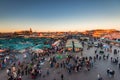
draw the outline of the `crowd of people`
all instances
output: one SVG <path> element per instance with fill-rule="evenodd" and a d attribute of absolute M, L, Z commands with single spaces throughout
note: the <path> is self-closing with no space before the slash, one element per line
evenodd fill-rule
<path fill-rule="evenodd" d="M 82 55 L 81 56 L 77 56 L 79 55 L 72 53 L 74 54 L 69 54 L 69 52 L 66 52 L 64 48 L 65 44 L 65 41 L 64 43 L 60 43 L 60 45 L 61 46 L 53 47 L 50 49 L 46 49 L 46 55 L 37 54 L 33 52 L 29 51 L 28 53 L 30 58 L 29 61 L 26 56 L 22 62 L 20 61 L 14 62 L 11 67 L 7 68 L 6 73 L 7 71 L 8 80 L 22 80 L 24 76 L 29 76 L 29 78 L 33 79 L 40 78 L 42 80 L 41 78 L 45 78 L 51 74 L 50 69 L 54 68 L 57 69 L 63 69 L 69 74 L 79 73 L 82 70 L 91 71 L 94 67 L 96 62 L 100 61 L 101 60 L 111 60 L 111 63 L 114 63 L 118 65 L 119 69 L 120 69 L 119 57 L 110 57 L 110 50 L 112 49 L 104 50 L 103 45 L 101 42 L 98 46 L 99 47 L 95 47 L 95 50 L 94 55 L 88 56 L 83 56 L 83 51 L 82 53 L 81 51 Z M 114 77 L 115 73 L 115 71 L 113 69 L 109 68 L 107 70 L 106 68 L 107 75 L 110 77 Z M 60 54 L 62 56 L 65 54 L 67 54 L 64 58 L 58 59 L 55 54 L 57 53 Z M 48 62 L 49 64 L 49 66 L 45 69 L 42 68 L 41 65 L 44 65 L 45 62 Z M 58 75 L 60 76 L 61 80 L 64 80 L 65 76 L 63 75 L 65 74 L 60 71 L 60 73 Z M 99 72 L 97 76 L 98 78 L 98 80 L 103 80 L 103 79 Z M 116 49 L 114 52 L 114 55 L 117 55 L 119 52 L 120 51 Z M 95 46 L 90 47 L 86 49 L 89 50 Z M 100 54 L 100 50 L 104 51 L 103 52 L 103 54 Z M 53 80 L 58 80 L 55 78 L 53 78 Z M 104 55 L 105 51 L 107 51 L 106 54 L 105 53 Z M 84 48 L 83 46 L 83 50 L 84 52 Z M 83 44 L 84 46 L 86 45 L 84 44 Z M 49 60 L 46 60 L 47 59 Z"/>
<path fill-rule="evenodd" d="M 8 80 L 22 80 L 22 77 L 25 76 L 30 76 L 30 78 L 35 79 L 38 77 L 36 76 L 40 76 L 45 77 L 45 75 L 42 75 L 42 74 L 43 69 L 42 71 L 41 66 L 45 61 L 46 57 L 45 59 L 46 55 L 48 57 L 50 57 L 50 55 L 53 55 L 57 52 L 61 52 L 61 50 L 63 50 L 62 46 L 64 46 L 63 42 L 61 42 L 59 47 L 53 47 L 49 49 L 45 49 L 44 54 L 39 54 L 35 53 L 30 50 L 26 50 L 26 52 L 27 52 L 29 56 L 26 55 L 26 53 L 23 53 L 24 60 L 21 62 L 22 61 L 13 62 L 12 66 L 8 67 L 10 68 L 7 68 L 6 72 L 8 77 Z M 49 69 L 46 70 L 47 76 L 49 73 Z M 29 59 L 26 58 L 30 57 L 29 58 Z"/>

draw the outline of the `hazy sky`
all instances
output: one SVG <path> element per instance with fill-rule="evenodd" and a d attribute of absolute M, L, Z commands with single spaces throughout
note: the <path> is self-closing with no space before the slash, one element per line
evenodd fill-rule
<path fill-rule="evenodd" d="M 116 29 L 120 30 L 120 0 L 0 0 L 0 32 L 10 32 L 14 31 L 27 30 L 31 27 L 33 30 L 34 31 L 81 31 L 95 29 Z"/>

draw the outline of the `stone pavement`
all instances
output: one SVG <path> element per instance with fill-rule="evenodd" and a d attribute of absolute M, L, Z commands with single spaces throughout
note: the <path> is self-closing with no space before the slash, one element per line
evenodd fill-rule
<path fill-rule="evenodd" d="M 103 59 L 95 61 L 97 62 L 95 63 L 93 68 L 89 71 L 87 71 L 83 68 L 80 72 L 73 72 L 72 74 L 68 74 L 66 70 L 64 69 L 59 69 L 51 68 L 50 70 L 50 74 L 49 76 L 45 76 L 45 78 L 41 77 L 38 76 L 36 80 L 53 80 L 53 78 L 56 78 L 56 80 L 61 80 L 60 75 L 60 73 L 63 73 L 65 78 L 64 80 L 97 80 L 97 74 L 100 73 L 104 80 L 120 80 L 120 69 L 118 69 L 118 65 L 116 65 L 112 63 L 111 64 L 110 58 L 107 60 L 103 60 Z M 85 46 L 83 54 L 83 56 L 92 56 L 96 55 L 94 53 L 95 48 L 91 48 L 90 50 L 87 50 L 86 46 Z M 115 76 L 112 78 L 108 77 L 107 73 L 106 72 L 106 71 L 108 67 L 114 70 L 115 70 Z M 0 72 L 0 80 L 7 80 L 6 77 L 6 72 L 7 71 L 3 70 L 1 71 Z M 47 66 L 49 65 L 47 61 L 46 61 L 42 68 L 43 68 L 43 74 L 46 74 L 46 69 L 50 67 Z M 31 76 L 25 76 L 24 75 L 23 80 L 33 80 L 29 77 Z M 119 56 L 117 57 L 119 57 L 119 62 L 120 60 L 120 53 L 117 55 L 113 55 L 113 53 L 110 53 L 110 56 L 115 57 Z M 80 53 L 71 53 L 75 55 L 81 56 Z M 118 49 L 120 50 L 120 49 L 114 46 L 113 49 L 117 48 Z M 24 59 L 20 57 L 22 57 L 23 56 L 18 57 L 21 59 Z M 108 52 L 105 52 L 106 55 Z"/>

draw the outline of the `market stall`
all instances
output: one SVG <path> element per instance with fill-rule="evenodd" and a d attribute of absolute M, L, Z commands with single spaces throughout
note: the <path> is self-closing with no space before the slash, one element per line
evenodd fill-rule
<path fill-rule="evenodd" d="M 61 41 L 62 40 L 59 40 L 55 42 L 51 45 L 54 46 L 59 46 L 59 45 Z"/>
<path fill-rule="evenodd" d="M 69 39 L 68 41 L 67 39 L 66 48 L 68 51 L 74 50 L 72 49 L 75 48 L 75 52 L 81 51 L 82 47 L 83 48 L 81 43 L 76 39 Z M 74 41 L 74 46 L 73 44 Z"/>

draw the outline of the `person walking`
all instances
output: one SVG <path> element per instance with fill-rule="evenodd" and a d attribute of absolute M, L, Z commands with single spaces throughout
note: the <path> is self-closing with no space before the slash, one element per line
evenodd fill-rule
<path fill-rule="evenodd" d="M 110 68 L 108 68 L 107 71 L 107 75 L 110 76 Z"/>
<path fill-rule="evenodd" d="M 50 73 L 49 74 L 49 70 L 48 68 L 46 74 L 49 75 Z"/>
<path fill-rule="evenodd" d="M 39 73 L 40 78 L 42 74 L 42 70 L 40 68 L 39 71 L 38 70 Z"/>
<path fill-rule="evenodd" d="M 61 80 L 65 79 L 64 78 L 63 74 L 61 74 Z"/>
<path fill-rule="evenodd" d="M 11 73 L 9 67 L 6 71 L 6 72 L 9 77 L 10 73 Z"/>
<path fill-rule="evenodd" d="M 19 75 L 17 80 L 22 80 L 22 79 L 21 75 Z"/>
<path fill-rule="evenodd" d="M 98 80 L 103 80 L 103 79 L 100 74 L 99 72 L 97 76 Z"/>
<path fill-rule="evenodd" d="M 109 52 L 106 57 L 108 60 L 109 56 Z"/>
<path fill-rule="evenodd" d="M 0 62 L 0 71 L 2 67 L 1 63 Z"/>
<path fill-rule="evenodd" d="M 12 74 L 11 76 L 9 76 L 8 80 L 13 80 Z"/>
<path fill-rule="evenodd" d="M 120 62 L 119 64 L 119 70 L 120 68 Z"/>
<path fill-rule="evenodd" d="M 52 80 L 57 80 L 55 78 Z"/>
<path fill-rule="evenodd" d="M 115 73 L 115 71 L 113 69 L 111 72 L 111 77 L 114 77 Z"/>
<path fill-rule="evenodd" d="M 63 66 L 63 64 L 61 62 L 60 65 L 61 69 Z"/>

